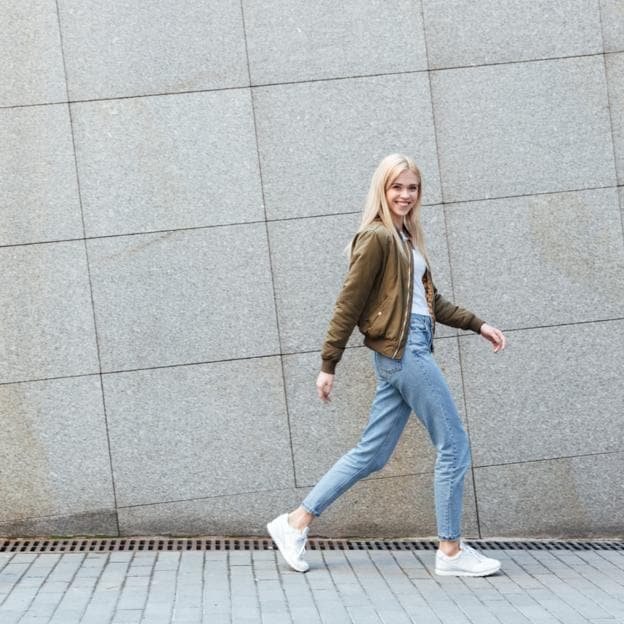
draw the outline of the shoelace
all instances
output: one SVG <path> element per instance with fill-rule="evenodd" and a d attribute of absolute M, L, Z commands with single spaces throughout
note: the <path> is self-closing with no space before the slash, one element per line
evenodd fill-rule
<path fill-rule="evenodd" d="M 305 547 L 308 533 L 307 527 L 300 535 L 295 536 L 295 544 L 298 548 L 297 553 L 297 558 L 301 558 L 301 557 L 305 551 Z"/>
<path fill-rule="evenodd" d="M 487 558 L 478 551 L 466 544 L 462 542 L 461 545 L 461 549 L 472 556 L 481 561 L 483 561 L 487 559 Z"/>

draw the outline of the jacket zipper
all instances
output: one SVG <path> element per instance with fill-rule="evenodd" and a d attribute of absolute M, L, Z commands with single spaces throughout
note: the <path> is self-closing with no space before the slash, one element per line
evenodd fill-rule
<path fill-rule="evenodd" d="M 408 249 L 409 257 L 408 284 L 408 291 L 407 308 L 405 312 L 405 316 L 398 344 L 396 349 L 392 357 L 394 359 L 398 353 L 401 345 L 406 326 L 409 313 L 409 309 L 411 301 L 412 287 L 412 274 L 413 254 L 409 242 L 405 242 Z"/>

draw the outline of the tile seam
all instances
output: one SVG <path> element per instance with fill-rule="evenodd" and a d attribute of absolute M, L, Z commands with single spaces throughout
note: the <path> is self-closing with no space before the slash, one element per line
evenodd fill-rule
<path fill-rule="evenodd" d="M 249 92 L 253 124 L 257 159 L 264 215 L 264 227 L 267 245 L 268 265 L 270 274 L 273 303 L 273 309 L 278 343 L 282 390 L 283 404 L 285 413 L 292 471 L 293 487 L 297 485 L 297 471 L 293 441 L 289 404 L 286 387 L 286 378 L 283 358 L 281 354 L 283 350 L 278 301 L 273 263 L 270 232 L 267 217 L 267 210 L 260 147 L 254 92 L 251 88 Z M 239 5 L 241 13 L 248 78 L 251 83 L 251 73 L 244 6 L 243 0 L 240 0 Z"/>
<path fill-rule="evenodd" d="M 317 354 L 321 352 L 317 349 L 305 349 L 297 351 L 290 351 L 230 358 L 215 360 L 210 360 L 169 364 L 137 368 L 102 371 L 101 376 L 167 369 L 173 369 L 188 366 L 199 366 L 270 358 Z M 615 318 L 593 319 L 589 320 L 554 324 L 519 327 L 503 328 L 504 332 L 508 333 L 549 329 L 560 327 L 573 327 L 583 325 L 607 323 L 623 321 L 624 317 L 613 317 Z M 0 387 L 16 384 L 35 383 L 101 375 L 97 372 L 72 375 L 63 375 L 53 377 L 22 379 L 0 382 Z M 457 338 L 462 339 L 469 339 L 473 337 L 473 333 L 460 333 L 459 335 L 441 336 L 434 338 L 435 341 L 449 340 Z M 365 349 L 364 345 L 351 345 L 345 348 L 350 351 Z"/>
<path fill-rule="evenodd" d="M 101 393 L 103 415 L 106 437 L 113 502 L 117 531 L 119 535 L 119 520 L 117 512 L 117 496 L 110 435 L 102 373 L 102 367 L 101 352 L 94 299 L 93 286 L 86 233 L 86 226 L 82 196 L 73 118 L 71 104 L 67 103 L 67 112 L 69 117 L 77 191 L 83 232 L 84 255 L 86 263 L 92 317 Z M 65 55 L 59 0 L 55 0 L 58 27 L 66 93 L 69 101 L 69 89 L 67 67 Z"/>
<path fill-rule="evenodd" d="M 608 67 L 607 66 L 607 57 L 609 53 L 605 52 L 605 39 L 602 2 L 598 2 L 598 11 L 603 49 L 603 67 L 607 93 L 607 108 L 609 116 L 609 122 L 611 133 L 611 138 L 614 172 L 614 177 L 617 185 L 619 181 L 618 178 L 618 156 L 616 148 L 616 143 L 615 128 L 611 103 L 611 92 Z M 618 199 L 619 211 L 622 234 L 622 239 L 624 242 L 624 210 L 619 196 Z"/>
<path fill-rule="evenodd" d="M 56 244 L 129 237 L 215 229 L 219 228 L 238 227 L 289 222 L 301 220 L 328 218 L 361 214 L 361 211 L 346 211 L 323 214 L 306 215 L 293 217 L 266 218 L 265 220 L 257 220 L 238 222 L 209 224 L 205 225 L 134 232 L 124 232 L 113 234 L 106 234 L 73 238 L 32 241 L 18 243 L 0 244 L 0 249 L 38 245 Z M 624 183 L 612 185 L 561 190 L 545 191 L 533 193 L 452 200 L 428 203 L 423 203 L 422 207 L 432 208 L 438 206 L 445 208 L 459 204 L 499 201 L 511 199 L 518 199 L 570 193 L 577 193 L 624 188 Z"/>
<path fill-rule="evenodd" d="M 259 88 L 265 88 L 339 81 L 364 79 L 415 74 L 432 71 L 437 72 L 470 69 L 556 61 L 602 56 L 606 54 L 622 54 L 624 50 L 611 51 L 537 58 L 480 63 L 471 65 L 456 65 L 408 70 L 396 72 L 385 72 L 356 74 L 323 78 L 314 78 L 286 81 L 254 83 L 211 88 L 180 91 L 145 93 L 112 96 L 99 98 L 68 99 L 61 101 L 28 103 L 0 106 L 0 110 L 7 109 L 16 109 L 40 106 L 51 106 L 61 104 L 76 104 L 104 102 L 118 100 L 138 99 L 151 97 L 174 96 Z"/>
<path fill-rule="evenodd" d="M 423 28 L 423 34 L 428 71 L 429 96 L 431 109 L 436 157 L 440 186 L 440 195 L 444 228 L 444 237 L 446 245 L 447 258 L 449 265 L 449 276 L 452 301 L 455 301 L 455 293 L 452 256 L 450 247 L 448 219 L 444 178 L 442 167 L 436 119 L 435 102 L 431 77 L 430 59 L 426 24 L 425 11 L 423 0 L 419 0 L 420 11 Z M 472 438 L 470 430 L 470 423 L 469 410 L 466 395 L 466 388 L 463 369 L 462 346 L 457 334 L 455 343 L 458 351 L 459 367 L 462 396 L 469 447 L 472 458 Z M 477 489 L 473 463 L 471 462 L 470 468 L 476 520 L 478 537 L 482 536 L 480 520 Z"/>

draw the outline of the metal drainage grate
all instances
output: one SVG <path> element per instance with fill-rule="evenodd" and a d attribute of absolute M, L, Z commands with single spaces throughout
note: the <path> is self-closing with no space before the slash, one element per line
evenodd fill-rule
<path fill-rule="evenodd" d="M 160 538 L 137 537 L 133 538 L 85 538 L 49 539 L 41 538 L 0 540 L 0 553 L 55 553 L 94 552 L 101 553 L 125 551 L 139 552 L 180 551 L 261 551 L 272 550 L 276 547 L 269 538 Z M 578 551 L 601 550 L 624 551 L 624 541 L 543 540 L 465 540 L 468 544 L 483 550 L 557 550 Z M 436 550 L 437 542 L 430 540 L 419 540 L 401 539 L 397 540 L 325 539 L 313 538 L 308 540 L 308 550 L 362 550 L 411 551 Z"/>

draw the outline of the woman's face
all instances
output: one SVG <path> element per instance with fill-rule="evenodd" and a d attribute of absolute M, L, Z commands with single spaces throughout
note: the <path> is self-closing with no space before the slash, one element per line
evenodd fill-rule
<path fill-rule="evenodd" d="M 386 192 L 386 200 L 391 211 L 394 224 L 398 227 L 402 227 L 404 217 L 414 208 L 418 199 L 420 185 L 418 176 L 412 170 L 405 170 L 392 181 Z"/>

